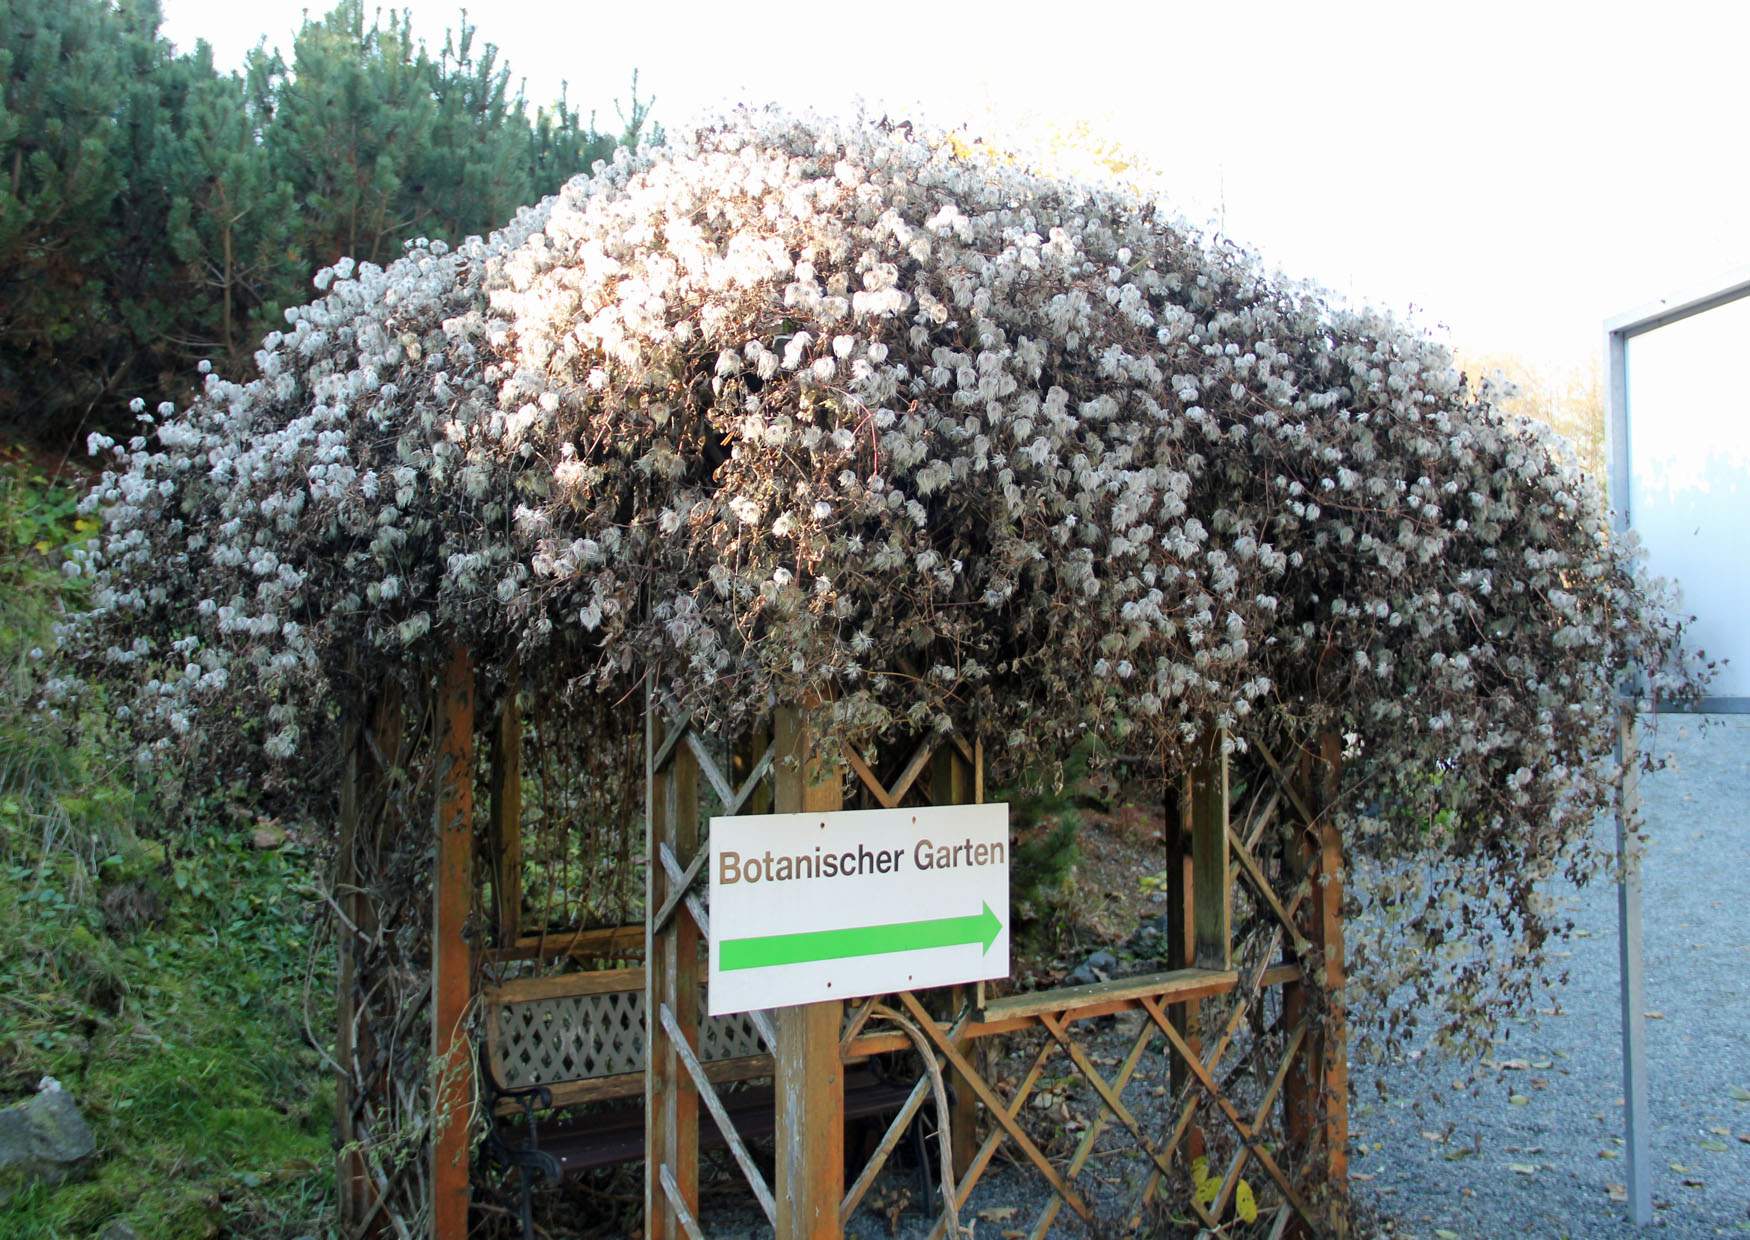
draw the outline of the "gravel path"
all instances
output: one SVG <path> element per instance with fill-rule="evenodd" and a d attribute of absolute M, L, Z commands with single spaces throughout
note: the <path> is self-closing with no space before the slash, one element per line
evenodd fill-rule
<path fill-rule="evenodd" d="M 1419 1237 L 1611 1237 L 1639 1235 L 1606 1187 L 1627 1180 L 1618 1142 L 1622 1129 L 1615 888 L 1598 883 L 1569 897 L 1581 935 L 1571 944 L 1570 983 L 1557 996 L 1562 1015 L 1519 1024 L 1494 1058 L 1527 1066 L 1493 1071 L 1476 1094 L 1443 1088 L 1430 1100 L 1428 1073 L 1453 1074 L 1449 1065 L 1403 1064 L 1384 1073 L 1398 1100 L 1369 1107 L 1373 1077 L 1361 1078 L 1352 1125 L 1357 1198 L 1394 1223 L 1396 1234 Z M 1750 1234 L 1750 1103 L 1732 1092 L 1750 1090 L 1750 717 L 1715 716 L 1704 730 L 1694 718 L 1668 717 L 1645 736 L 1647 747 L 1676 755 L 1677 767 L 1641 781 L 1650 847 L 1645 866 L 1644 929 L 1648 1012 L 1662 1015 L 1647 1022 L 1655 1219 L 1648 1232 L 1684 1238 Z"/>

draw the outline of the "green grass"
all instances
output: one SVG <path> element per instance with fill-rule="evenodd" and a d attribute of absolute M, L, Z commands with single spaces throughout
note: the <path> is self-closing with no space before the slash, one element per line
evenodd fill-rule
<path fill-rule="evenodd" d="M 257 851 L 245 793 L 213 796 L 197 826 L 166 834 L 136 794 L 131 765 L 105 735 L 43 718 L 32 707 L 38 680 L 54 654 L 32 658 L 32 648 L 50 648 L 52 619 L 71 596 L 57 564 L 68 542 L 84 535 L 68 493 L 17 464 L 0 462 L 0 1105 L 28 1095 L 41 1075 L 54 1075 L 72 1093 L 96 1135 L 98 1150 L 88 1177 L 54 1189 L 33 1188 L 0 1205 L 0 1234 L 12 1240 L 93 1235 L 113 1219 L 126 1219 L 143 1237 L 297 1237 L 331 1232 L 332 1086 L 304 1035 L 302 1012 L 308 986 L 312 1024 L 321 1032 L 331 1023 L 332 965 L 309 951 L 318 920 L 313 859 L 296 843 Z"/>

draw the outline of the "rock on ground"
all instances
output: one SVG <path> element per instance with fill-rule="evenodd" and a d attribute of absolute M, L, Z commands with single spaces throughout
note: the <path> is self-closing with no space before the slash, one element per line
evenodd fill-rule
<path fill-rule="evenodd" d="M 79 1173 L 95 1149 L 94 1137 L 70 1095 L 55 1082 L 49 1079 L 35 1096 L 0 1111 L 0 1201 L 22 1187 L 35 1183 L 59 1184 Z"/>

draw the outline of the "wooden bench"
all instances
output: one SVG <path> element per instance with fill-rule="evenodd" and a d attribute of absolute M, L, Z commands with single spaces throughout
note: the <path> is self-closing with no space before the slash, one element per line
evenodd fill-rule
<path fill-rule="evenodd" d="M 491 1129 L 484 1148 L 486 1159 L 518 1174 L 523 1234 L 532 1238 L 532 1192 L 537 1180 L 555 1183 L 591 1170 L 643 1158 L 646 1025 L 645 970 L 639 966 L 511 980 L 481 991 L 485 1030 L 481 1056 Z M 750 1015 L 702 1018 L 699 1059 L 712 1083 L 749 1082 L 773 1076 L 773 1062 Z M 844 1111 L 847 1122 L 891 1115 L 905 1103 L 913 1085 L 884 1079 L 872 1060 L 846 1065 Z M 726 1110 L 744 1142 L 772 1136 L 775 1126 L 774 1092 L 769 1085 L 752 1085 L 722 1095 Z M 708 1108 L 700 1107 L 700 1148 L 718 1148 L 726 1142 Z M 577 1112 L 575 1108 L 596 1103 L 618 1104 Z"/>

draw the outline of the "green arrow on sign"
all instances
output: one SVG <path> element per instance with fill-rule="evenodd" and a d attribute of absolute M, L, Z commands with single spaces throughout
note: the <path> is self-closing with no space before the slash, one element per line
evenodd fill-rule
<path fill-rule="evenodd" d="M 986 902 L 980 914 L 858 927 L 728 939 L 720 945 L 719 970 L 728 971 L 982 943 L 986 953 L 1002 929 L 999 920 Z"/>

